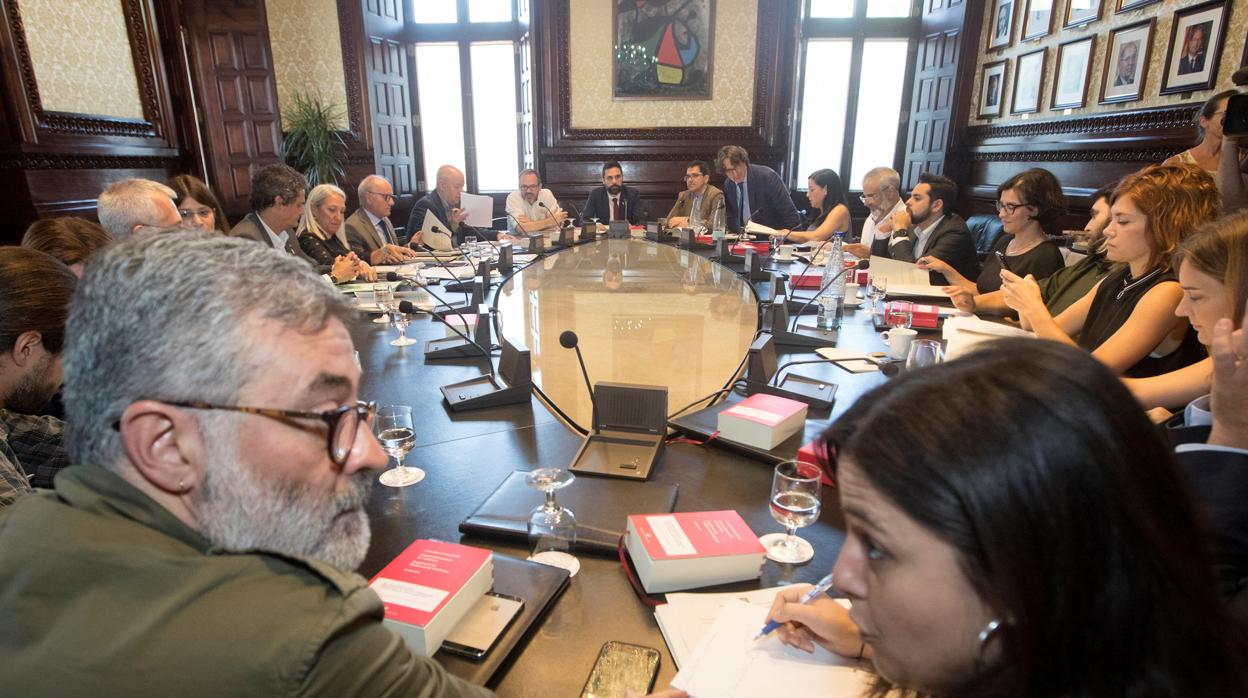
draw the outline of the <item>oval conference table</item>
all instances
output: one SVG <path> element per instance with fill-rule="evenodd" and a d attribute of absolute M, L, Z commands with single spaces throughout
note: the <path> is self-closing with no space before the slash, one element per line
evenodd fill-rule
<path fill-rule="evenodd" d="M 397 330 L 362 317 L 350 327 L 363 367 L 360 398 L 413 407 L 417 444 L 406 461 L 427 471 L 422 482 L 400 490 L 376 484 L 369 507 L 373 543 L 359 573 L 370 578 L 415 539 L 430 538 L 479 546 L 523 560 L 529 553 L 523 544 L 460 534 L 458 526 L 513 471 L 570 464 L 592 415 L 589 399 L 573 352 L 559 345 L 559 334 L 568 329 L 578 334 L 591 380 L 669 386 L 669 412 L 734 382 L 759 325 L 759 292 L 739 276 L 740 263 L 724 265 L 699 253 L 637 239 L 595 241 L 548 253 L 493 286 L 496 335 L 530 349 L 536 394 L 525 404 L 454 413 L 445 408 L 439 387 L 486 373 L 485 358 L 425 361 L 423 341 L 446 336 L 445 326 L 426 315 L 415 316 L 406 334 L 419 342 L 406 348 L 389 345 Z M 651 610 L 633 591 L 617 557 L 581 553 L 579 572 L 486 684 L 503 696 L 577 696 L 604 642 L 616 640 L 658 648 L 663 655 L 656 687 L 666 687 L 677 672 Z M 783 530 L 768 508 L 773 465 L 720 446 L 677 443 L 666 446 L 649 480 L 678 486 L 675 511 L 736 509 L 758 536 Z M 760 580 L 697 591 L 729 591 L 815 581 L 830 571 L 844 538 L 835 488 L 824 487 L 820 520 L 798 533 L 815 547 L 814 560 L 799 566 L 767 561 Z M 886 379 L 879 373 L 850 374 L 830 364 L 801 365 L 800 372 L 838 385 L 832 410 L 810 410 L 804 439 L 813 439 L 856 398 Z M 846 316 L 837 344 L 873 351 L 884 349 L 864 308 Z M 816 359 L 805 349 L 778 361 Z M 437 293 L 452 302 L 464 296 L 442 290 Z M 453 672 L 460 658 L 445 660 Z M 813 325 L 813 315 L 804 315 L 801 322 Z"/>

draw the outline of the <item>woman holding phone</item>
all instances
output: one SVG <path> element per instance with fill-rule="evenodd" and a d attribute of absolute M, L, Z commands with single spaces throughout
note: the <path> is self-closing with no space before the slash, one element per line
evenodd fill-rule
<path fill-rule="evenodd" d="M 1023 328 L 1034 330 L 1038 337 L 1081 346 L 1116 373 L 1130 377 L 1149 377 L 1180 369 L 1204 358 L 1205 352 L 1185 318 L 1176 318 L 1175 311 L 1183 295 L 1170 260 L 1180 243 L 1204 223 L 1218 216 L 1221 201 L 1212 176 L 1192 165 L 1154 165 L 1125 177 L 1115 190 L 1111 202 L 1111 221 L 1105 232 L 1107 258 L 1125 265 L 1105 277 L 1091 291 L 1055 317 L 1048 312 L 1034 277 L 1001 271 L 1003 297 L 1007 305 L 1018 312 Z"/>

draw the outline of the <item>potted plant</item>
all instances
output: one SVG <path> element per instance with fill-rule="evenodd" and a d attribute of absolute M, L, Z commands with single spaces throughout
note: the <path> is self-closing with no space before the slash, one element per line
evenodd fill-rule
<path fill-rule="evenodd" d="M 343 112 L 334 106 L 326 103 L 320 96 L 296 91 L 293 95 L 293 108 L 285 110 L 283 114 L 288 130 L 285 135 L 283 146 L 283 159 L 287 164 L 304 173 L 312 186 L 323 183 L 337 184 L 345 179 L 344 161 L 346 154 L 346 145 L 337 127 L 345 121 Z"/>

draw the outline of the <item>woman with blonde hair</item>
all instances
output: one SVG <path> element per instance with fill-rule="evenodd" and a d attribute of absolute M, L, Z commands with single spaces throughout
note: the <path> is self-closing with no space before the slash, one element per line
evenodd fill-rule
<path fill-rule="evenodd" d="M 301 248 L 319 265 L 332 265 L 337 257 L 352 255 L 344 229 L 346 197 L 342 189 L 332 184 L 320 184 L 313 188 L 306 198 L 305 211 L 297 236 Z M 359 277 L 368 281 L 376 280 L 376 271 L 363 260 L 358 260 Z"/>
<path fill-rule="evenodd" d="M 1221 200 L 1212 176 L 1193 165 L 1154 165 L 1127 176 L 1116 188 L 1111 198 L 1111 220 L 1105 231 L 1107 259 L 1124 264 L 1123 268 L 1106 276 L 1090 292 L 1055 317 L 1047 311 L 1034 277 L 1020 277 L 1006 270 L 1001 271 L 1003 296 L 1006 304 L 1017 311 L 1024 328 L 1034 330 L 1038 337 L 1081 346 L 1116 373 L 1130 377 L 1148 377 L 1170 372 L 1201 360 L 1205 353 L 1186 319 L 1174 317 L 1183 292 L 1169 262 L 1182 241 L 1220 212 Z"/>

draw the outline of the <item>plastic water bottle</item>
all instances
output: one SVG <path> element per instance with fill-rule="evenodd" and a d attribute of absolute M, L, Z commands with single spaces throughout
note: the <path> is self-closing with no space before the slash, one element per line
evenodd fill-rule
<path fill-rule="evenodd" d="M 726 212 L 724 206 L 719 206 L 714 211 L 712 217 L 712 236 L 714 240 L 722 239 L 726 233 Z"/>
<path fill-rule="evenodd" d="M 834 235 L 831 251 L 826 258 L 821 287 L 827 286 L 820 298 L 820 306 L 817 321 L 819 328 L 827 330 L 838 329 L 842 322 L 846 284 L 844 266 L 843 233 L 838 231 Z M 835 276 L 836 280 L 827 285 Z"/>

